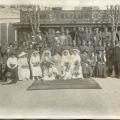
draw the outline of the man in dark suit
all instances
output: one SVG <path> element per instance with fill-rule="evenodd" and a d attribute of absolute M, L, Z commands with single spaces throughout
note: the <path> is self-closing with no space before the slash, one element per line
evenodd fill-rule
<path fill-rule="evenodd" d="M 115 75 L 117 78 L 120 78 L 120 42 L 119 40 L 113 49 L 113 63 L 114 67 Z"/>
<path fill-rule="evenodd" d="M 113 57 L 112 51 L 113 49 L 112 44 L 109 42 L 108 42 L 105 48 L 106 54 L 106 61 L 107 71 L 107 75 L 110 77 L 112 75 L 113 69 L 112 57 Z"/>

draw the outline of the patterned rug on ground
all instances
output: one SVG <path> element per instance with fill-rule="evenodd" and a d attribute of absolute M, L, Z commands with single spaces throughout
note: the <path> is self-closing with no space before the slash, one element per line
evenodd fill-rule
<path fill-rule="evenodd" d="M 69 80 L 58 80 L 48 81 L 44 81 L 38 80 L 33 82 L 32 85 L 27 89 L 30 90 L 46 90 L 61 89 L 101 89 L 100 85 L 94 80 L 91 78 L 85 78 L 83 79 L 79 79 L 73 80 L 75 79 Z"/>

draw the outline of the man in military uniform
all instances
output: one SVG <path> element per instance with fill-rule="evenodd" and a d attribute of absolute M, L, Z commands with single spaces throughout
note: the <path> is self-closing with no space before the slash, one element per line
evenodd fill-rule
<path fill-rule="evenodd" d="M 68 46 L 68 39 L 64 31 L 63 31 L 61 35 L 60 36 L 60 42 L 62 46 Z"/>
<path fill-rule="evenodd" d="M 107 28 L 108 27 L 106 27 L 102 35 L 102 40 L 103 44 L 106 43 L 111 42 L 112 36 L 110 32 L 109 33 Z"/>
<path fill-rule="evenodd" d="M 93 40 L 93 44 L 95 48 L 98 44 L 100 40 L 101 41 L 102 38 L 100 32 L 99 34 L 99 29 L 97 27 L 94 31 L 94 33 L 93 37 L 94 35 Z"/>
<path fill-rule="evenodd" d="M 91 41 L 88 41 L 87 43 L 87 47 L 86 48 L 88 52 L 88 55 L 91 56 L 91 53 L 94 52 L 94 48 Z"/>
<path fill-rule="evenodd" d="M 22 51 L 26 52 L 27 50 L 28 49 L 25 41 L 24 40 L 22 46 L 19 47 L 19 51 L 21 52 Z"/>
<path fill-rule="evenodd" d="M 70 36 L 69 31 L 70 30 L 66 29 L 66 34 L 68 42 L 68 46 L 71 46 L 72 48 L 73 44 L 72 37 Z"/>
<path fill-rule="evenodd" d="M 54 55 L 56 50 L 60 50 L 59 51 L 60 54 L 62 49 L 61 42 L 61 38 L 60 40 L 61 35 L 60 31 L 56 31 L 56 34 L 55 34 L 52 48 L 52 55 Z"/>
<path fill-rule="evenodd" d="M 81 64 L 82 62 L 81 66 L 82 64 L 83 77 L 88 78 L 86 77 L 91 77 L 93 73 L 92 70 L 91 62 L 90 57 L 88 54 L 88 51 L 84 50 L 81 55 Z"/>
<path fill-rule="evenodd" d="M 82 45 L 77 48 L 79 48 L 81 53 L 85 52 L 83 51 L 88 51 L 88 46 L 85 44 L 87 44 L 85 40 L 84 39 Z"/>
<path fill-rule="evenodd" d="M 87 42 L 90 41 L 92 42 L 93 40 L 93 36 L 92 32 L 90 28 L 86 28 L 85 30 L 87 31 L 85 31 L 86 35 L 86 40 Z"/>
<path fill-rule="evenodd" d="M 37 30 L 36 42 L 38 43 L 42 41 L 43 37 L 42 38 L 42 34 L 40 30 Z"/>
<path fill-rule="evenodd" d="M 69 33 L 71 37 L 73 42 L 71 43 L 73 43 L 72 46 L 74 46 L 74 42 L 76 45 L 76 28 L 74 28 L 69 32 L 71 33 Z"/>
<path fill-rule="evenodd" d="M 76 33 L 76 43 L 77 47 L 81 46 L 82 45 L 84 40 L 86 41 L 86 34 L 83 27 L 81 28 L 82 27 L 78 27 L 78 29 Z"/>
<path fill-rule="evenodd" d="M 52 46 L 52 40 L 55 38 L 52 36 L 52 32 L 51 34 L 50 29 L 46 34 L 46 39 L 47 47 L 51 48 Z"/>
<path fill-rule="evenodd" d="M 103 44 L 102 46 L 102 41 L 99 41 L 97 47 L 96 45 L 95 50 L 96 52 L 103 51 L 105 50 L 105 46 Z"/>

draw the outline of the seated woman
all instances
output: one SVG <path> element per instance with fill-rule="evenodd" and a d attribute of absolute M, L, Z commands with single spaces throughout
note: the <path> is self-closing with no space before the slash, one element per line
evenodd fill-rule
<path fill-rule="evenodd" d="M 58 70 L 58 80 L 60 78 L 61 72 L 61 56 L 56 50 L 55 53 L 52 57 L 53 58 L 51 58 L 54 63 L 54 67 Z"/>
<path fill-rule="evenodd" d="M 58 71 L 54 66 L 54 62 L 53 64 L 51 57 L 52 59 L 51 53 L 52 52 L 48 49 L 44 51 L 41 58 L 42 70 L 43 76 L 42 80 L 55 80 L 58 73 Z"/>
<path fill-rule="evenodd" d="M 30 70 L 28 62 L 28 54 L 25 52 L 21 52 L 18 57 L 18 74 L 19 80 L 29 80 L 30 78 Z"/>
<path fill-rule="evenodd" d="M 43 77 L 42 79 L 43 81 L 48 80 L 52 80 L 50 81 L 55 80 L 57 79 L 58 71 L 54 66 L 54 63 L 52 61 L 48 61 L 50 62 L 47 62 L 45 66 L 43 66 Z"/>
<path fill-rule="evenodd" d="M 80 51 L 78 49 L 74 49 L 72 50 L 71 61 L 71 68 L 72 78 L 74 79 L 83 78 L 82 67 L 81 66 L 81 62 Z"/>
<path fill-rule="evenodd" d="M 30 59 L 30 63 L 32 75 L 33 80 L 37 79 L 35 80 L 38 80 L 41 76 L 42 78 L 42 72 L 40 64 L 40 58 L 39 51 L 34 51 L 31 56 Z"/>
<path fill-rule="evenodd" d="M 61 76 L 63 80 L 66 80 L 71 79 L 72 75 L 71 77 L 71 56 L 69 50 L 64 50 L 62 53 L 61 66 Z"/>
<path fill-rule="evenodd" d="M 14 53 L 11 53 L 7 61 L 7 70 L 6 75 L 7 79 L 7 83 L 16 83 L 18 78 L 17 69 L 18 64 L 17 59 Z"/>

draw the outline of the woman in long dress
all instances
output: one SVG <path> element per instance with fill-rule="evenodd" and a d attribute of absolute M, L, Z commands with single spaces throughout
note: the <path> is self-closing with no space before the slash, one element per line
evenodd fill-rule
<path fill-rule="evenodd" d="M 29 80 L 30 78 L 30 70 L 28 62 L 28 54 L 25 52 L 21 52 L 18 57 L 18 74 L 19 80 Z"/>
<path fill-rule="evenodd" d="M 42 72 L 40 64 L 40 58 L 39 51 L 34 51 L 31 56 L 30 59 L 30 63 L 32 74 L 32 76 L 33 80 L 37 79 L 37 80 L 42 76 Z"/>
<path fill-rule="evenodd" d="M 54 62 L 54 66 L 58 71 L 58 80 L 60 78 L 61 72 L 61 55 L 56 51 L 55 50 L 55 55 L 52 56 L 52 61 Z"/>
<path fill-rule="evenodd" d="M 82 67 L 81 66 L 81 62 L 80 51 L 78 49 L 74 49 L 72 50 L 71 61 L 71 70 L 72 78 L 74 79 L 83 78 Z"/>
<path fill-rule="evenodd" d="M 68 50 L 63 50 L 62 54 L 61 65 L 61 77 L 64 79 L 62 80 L 67 80 L 71 79 L 72 75 L 71 77 L 71 56 L 69 50 L 67 49 Z"/>

